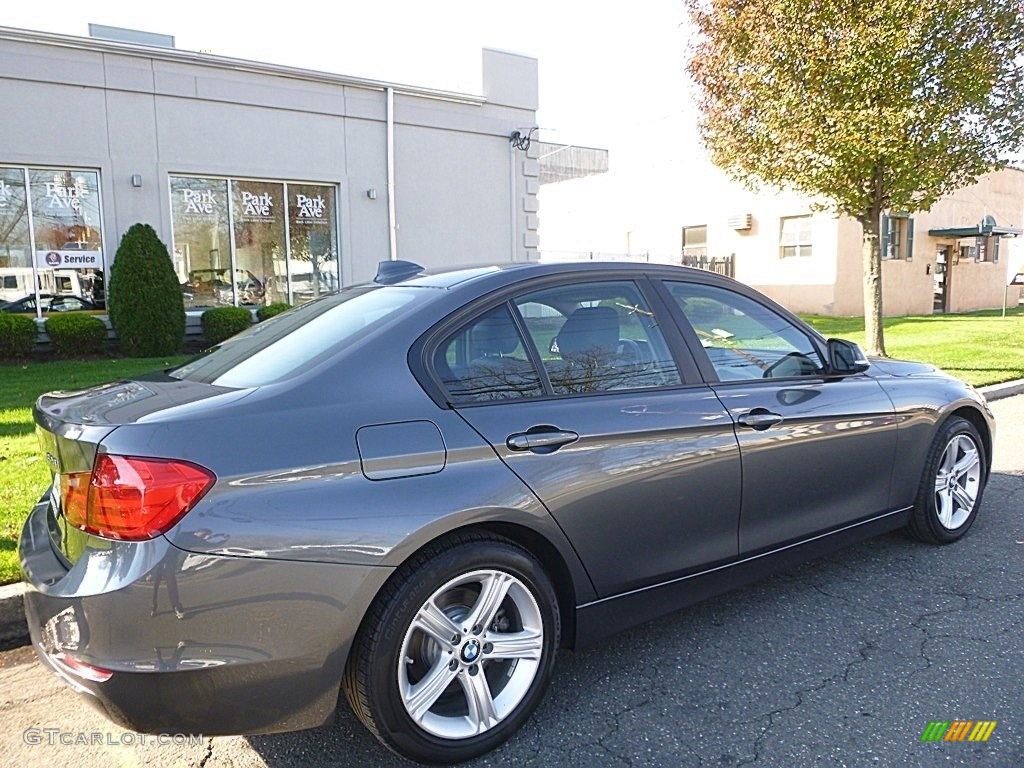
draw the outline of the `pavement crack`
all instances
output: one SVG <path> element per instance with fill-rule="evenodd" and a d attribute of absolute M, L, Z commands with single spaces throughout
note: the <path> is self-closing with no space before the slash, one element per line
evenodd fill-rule
<path fill-rule="evenodd" d="M 213 748 L 214 748 L 213 737 L 211 737 L 207 740 L 206 751 L 198 764 L 198 768 L 204 768 L 209 760 L 212 756 Z"/>

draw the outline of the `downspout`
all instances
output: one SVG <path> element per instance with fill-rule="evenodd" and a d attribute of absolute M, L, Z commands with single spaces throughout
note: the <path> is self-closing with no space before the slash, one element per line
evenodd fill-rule
<path fill-rule="evenodd" d="M 510 249 L 510 261 L 516 261 L 517 243 L 517 217 L 518 212 L 516 202 L 516 148 L 514 142 L 510 142 Z"/>
<path fill-rule="evenodd" d="M 397 230 L 395 196 L 394 145 L 394 89 L 389 86 L 386 90 L 387 178 L 388 200 L 389 248 L 389 257 L 392 261 L 397 259 Z"/>

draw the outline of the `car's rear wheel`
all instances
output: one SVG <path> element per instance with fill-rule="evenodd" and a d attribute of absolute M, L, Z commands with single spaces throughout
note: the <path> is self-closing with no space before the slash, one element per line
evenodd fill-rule
<path fill-rule="evenodd" d="M 379 594 L 356 638 L 346 670 L 343 690 L 356 715 L 381 742 L 401 755 L 422 762 L 453 763 L 479 756 L 501 744 L 520 727 L 541 699 L 551 675 L 560 629 L 558 605 L 552 584 L 539 563 L 528 552 L 505 539 L 484 535 L 461 535 L 426 549 L 402 567 Z"/>
<path fill-rule="evenodd" d="M 916 538 L 927 543 L 942 544 L 953 542 L 964 536 L 975 520 L 981 502 L 987 475 L 987 463 L 983 441 L 974 425 L 961 417 L 952 417 L 944 423 L 935 438 L 928 455 L 917 498 L 908 526 L 908 531 Z"/>

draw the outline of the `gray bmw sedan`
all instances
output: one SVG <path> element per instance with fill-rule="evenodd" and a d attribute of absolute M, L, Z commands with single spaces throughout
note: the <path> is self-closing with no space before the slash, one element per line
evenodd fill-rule
<path fill-rule="evenodd" d="M 812 556 L 898 527 L 933 545 L 957 541 L 975 522 L 989 472 L 994 423 L 985 401 L 971 387 L 925 364 L 865 359 L 854 343 L 823 337 L 775 303 L 733 280 L 690 269 L 617 263 L 506 265 L 429 274 L 409 262 L 384 262 L 375 283 L 353 286 L 261 323 L 179 368 L 78 392 L 53 392 L 38 399 L 34 420 L 54 481 L 26 522 L 20 544 L 29 630 L 42 661 L 119 724 L 145 732 L 257 733 L 306 728 L 329 722 L 341 694 L 378 740 L 405 757 L 426 762 L 458 762 L 493 749 L 522 726 L 545 692 L 558 649 L 580 647 Z"/>

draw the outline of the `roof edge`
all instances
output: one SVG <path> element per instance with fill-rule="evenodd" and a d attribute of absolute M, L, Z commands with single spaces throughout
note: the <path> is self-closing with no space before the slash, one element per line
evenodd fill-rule
<path fill-rule="evenodd" d="M 269 75 L 294 79 L 380 91 L 392 90 L 404 95 L 480 106 L 488 102 L 484 96 L 337 74 L 315 70 L 198 52 L 40 31 L 0 26 L 0 40 L 41 44 L 104 53 L 109 53 L 234 70 L 240 72 Z"/>

